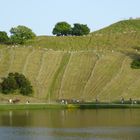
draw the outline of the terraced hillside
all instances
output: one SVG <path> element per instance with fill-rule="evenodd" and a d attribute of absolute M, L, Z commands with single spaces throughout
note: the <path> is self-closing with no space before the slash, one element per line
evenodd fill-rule
<path fill-rule="evenodd" d="M 26 75 L 30 80 L 34 88 L 34 93 L 33 95 L 34 101 L 53 102 L 59 99 L 65 98 L 66 99 L 78 99 L 88 101 L 93 101 L 97 98 L 102 101 L 111 101 L 118 100 L 122 97 L 127 98 L 140 99 L 140 77 L 140 70 L 131 69 L 130 64 L 135 57 L 139 57 L 140 41 L 140 20 L 130 20 L 117 23 L 107 28 L 91 34 L 87 36 L 79 37 L 38 37 L 34 40 L 29 41 L 25 46 L 0 46 L 0 77 L 4 77 L 10 72 L 20 72 Z M 121 27 L 121 32 L 113 31 L 118 29 L 119 31 Z M 0 98 L 4 98 L 1 93 Z M 138 28 L 134 28 L 135 25 Z M 126 27 L 128 31 L 126 33 Z M 133 32 L 129 32 L 133 30 Z"/>

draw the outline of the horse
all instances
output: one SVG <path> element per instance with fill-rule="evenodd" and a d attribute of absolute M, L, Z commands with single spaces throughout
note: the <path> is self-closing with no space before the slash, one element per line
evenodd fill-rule
<path fill-rule="evenodd" d="M 20 99 L 15 99 L 11 101 L 14 103 L 14 104 L 20 102 Z"/>

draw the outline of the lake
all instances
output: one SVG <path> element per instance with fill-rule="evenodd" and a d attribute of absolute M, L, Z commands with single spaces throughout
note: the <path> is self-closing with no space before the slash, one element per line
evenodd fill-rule
<path fill-rule="evenodd" d="M 61 109 L 50 109 L 48 110 L 28 110 L 0 111 L 0 140 L 140 140 L 140 109 L 97 109 L 90 110 L 70 109 L 65 110 Z"/>

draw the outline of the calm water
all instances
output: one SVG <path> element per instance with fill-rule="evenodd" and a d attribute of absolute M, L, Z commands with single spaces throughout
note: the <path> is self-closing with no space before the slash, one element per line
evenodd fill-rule
<path fill-rule="evenodd" d="M 140 109 L 119 109 L 111 110 L 113 109 L 99 110 L 53 110 L 34 110 L 30 111 L 26 110 L 22 111 L 0 111 L 0 140 L 140 140 Z"/>

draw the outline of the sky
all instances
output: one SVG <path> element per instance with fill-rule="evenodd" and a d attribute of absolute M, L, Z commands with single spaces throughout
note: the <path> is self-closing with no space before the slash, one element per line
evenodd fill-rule
<path fill-rule="evenodd" d="M 15 27 L 19 25 L 23 25 L 28 27 L 32 29 L 37 35 L 52 35 L 52 31 L 54 27 L 57 22 L 65 21 L 72 25 L 75 23 L 87 24 L 89 28 L 93 31 L 100 29 L 118 21 L 130 18 L 130 17 L 137 18 L 135 17 L 140 17 L 140 0 L 0 0 L 0 31 L 5 31 L 8 33 L 11 28 L 11 27 Z"/>

